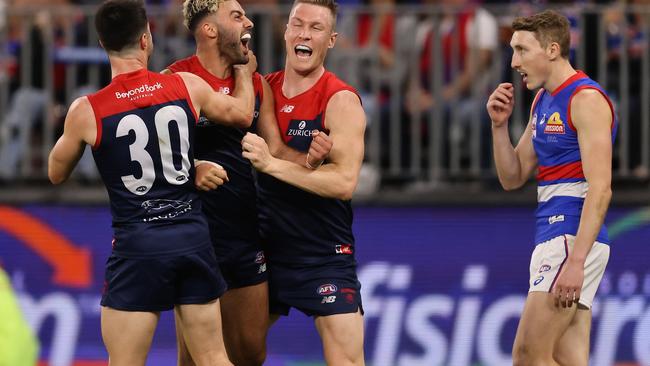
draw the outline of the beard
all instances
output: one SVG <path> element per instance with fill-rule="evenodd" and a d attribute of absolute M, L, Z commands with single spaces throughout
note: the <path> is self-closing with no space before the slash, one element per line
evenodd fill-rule
<path fill-rule="evenodd" d="M 223 27 L 218 26 L 218 30 L 217 47 L 221 55 L 227 59 L 232 65 L 245 64 L 248 62 L 248 56 L 242 52 L 241 36 L 238 32 L 230 31 Z"/>

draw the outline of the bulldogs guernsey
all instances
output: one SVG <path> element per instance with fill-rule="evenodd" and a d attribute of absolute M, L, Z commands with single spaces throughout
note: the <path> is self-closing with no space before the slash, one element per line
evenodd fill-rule
<path fill-rule="evenodd" d="M 215 190 L 200 193 L 203 200 L 204 210 L 208 218 L 213 234 L 213 240 L 246 239 L 259 241 L 257 211 L 257 197 L 252 165 L 242 155 L 241 140 L 247 131 L 254 130 L 259 116 L 259 112 L 263 97 L 261 74 L 255 73 L 253 77 L 255 100 L 254 118 L 250 129 L 241 129 L 210 123 L 204 116 L 200 116 L 194 146 L 197 159 L 213 161 L 223 166 L 229 176 L 229 182 Z M 214 90 L 229 94 L 233 91 L 235 83 L 233 77 L 226 79 L 217 78 L 202 66 L 196 55 L 176 62 L 167 68 L 173 72 L 190 72 L 200 77 L 210 84 Z"/>
<path fill-rule="evenodd" d="M 575 75 L 568 79 L 552 93 L 540 89 L 533 103 L 531 124 L 534 149 L 538 159 L 538 206 L 536 214 L 537 221 L 536 244 L 543 242 L 564 234 L 576 235 L 588 186 L 583 172 L 577 134 L 570 117 L 571 113 L 570 104 L 573 96 L 582 89 L 594 89 L 600 92 L 607 100 L 612 110 L 612 144 L 616 136 L 617 122 L 612 105 L 606 93 L 599 85 L 579 70 Z M 603 225 L 596 240 L 602 243 L 609 243 L 606 227 Z"/>
<path fill-rule="evenodd" d="M 192 142 L 197 117 L 185 84 L 179 76 L 158 74 L 143 69 L 116 76 L 108 86 L 96 93 L 88 96 L 96 118 L 97 128 L 97 137 L 93 152 L 94 158 L 109 195 L 113 220 L 114 235 L 113 252 L 117 256 L 134 257 L 179 254 L 202 249 L 210 246 L 208 228 L 202 213 L 199 199 L 194 187 L 194 172 Z"/>
<path fill-rule="evenodd" d="M 308 265 L 312 264 L 337 263 L 355 266 L 354 255 L 354 238 L 352 232 L 352 221 L 353 215 L 350 201 L 322 197 L 305 191 L 261 173 L 258 180 L 260 198 L 263 203 L 260 208 L 260 224 L 262 235 L 268 242 L 267 254 L 271 263 Z M 326 108 L 329 100 L 336 93 L 343 90 L 348 90 L 357 94 L 356 90 L 344 83 L 330 72 L 326 71 L 312 88 L 293 98 L 286 98 L 282 92 L 284 70 L 266 76 L 275 97 L 275 112 L 282 137 L 287 145 L 302 152 L 307 152 L 312 140 L 310 131 L 315 130 L 328 132 L 324 125 Z"/>

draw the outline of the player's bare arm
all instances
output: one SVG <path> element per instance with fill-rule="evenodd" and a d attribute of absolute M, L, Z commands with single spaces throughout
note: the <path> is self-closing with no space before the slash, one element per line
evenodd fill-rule
<path fill-rule="evenodd" d="M 274 99 L 272 91 L 267 81 L 262 77 L 262 82 L 264 97 L 260 110 L 260 115 L 258 121 L 258 134 L 265 140 L 269 147 L 270 152 L 274 157 L 293 162 L 297 164 L 305 166 L 312 169 L 317 168 L 328 156 L 333 144 L 332 140 L 326 133 L 316 130 L 312 131 L 312 141 L 308 152 L 304 153 L 287 146 L 282 140 L 275 115 L 274 108 Z"/>
<path fill-rule="evenodd" d="M 327 104 L 325 125 L 330 131 L 330 136 L 335 142 L 329 156 L 329 163 L 316 170 L 312 170 L 293 163 L 275 158 L 271 155 L 263 139 L 253 134 L 249 134 L 243 138 L 244 157 L 248 158 L 257 169 L 285 182 L 318 195 L 325 197 L 347 200 L 351 198 L 357 183 L 364 152 L 364 133 L 366 124 L 365 115 L 358 97 L 350 91 L 342 91 L 335 94 Z"/>
<path fill-rule="evenodd" d="M 584 277 L 584 266 L 586 258 L 596 240 L 599 231 L 602 225 L 612 196 L 611 185 L 612 137 L 612 111 L 606 99 L 599 91 L 592 89 L 587 89 L 579 92 L 574 96 L 571 102 L 571 119 L 577 131 L 583 170 L 589 188 L 587 192 L 573 250 L 569 255 L 567 263 L 559 277 L 553 291 L 556 303 L 566 307 L 579 300 Z"/>
<path fill-rule="evenodd" d="M 48 177 L 53 184 L 58 184 L 62 183 L 68 179 L 72 171 L 83 154 L 86 144 L 93 145 L 95 142 L 97 130 L 94 113 L 90 104 L 86 96 L 75 100 L 70 107 L 64 123 L 64 132 L 53 148 L 49 156 L 48 163 Z"/>
<path fill-rule="evenodd" d="M 530 124 L 532 120 L 532 115 L 529 119 L 529 123 L 521 137 L 516 147 L 513 147 L 510 139 L 508 127 L 508 121 L 512 113 L 514 105 L 514 86 L 510 83 L 501 83 L 490 96 L 486 106 L 492 122 L 493 145 L 495 164 L 500 182 L 504 189 L 511 190 L 521 187 L 528 179 L 537 165 L 537 160 L 532 143 L 532 131 Z"/>
<path fill-rule="evenodd" d="M 217 121 L 221 124 L 233 127 L 246 128 L 250 126 L 253 119 L 255 99 L 252 78 L 252 72 L 248 66 L 233 67 L 235 76 L 235 89 L 232 97 L 223 93 L 214 91 L 209 84 L 199 77 L 193 74 L 185 72 L 179 72 L 178 75 L 182 77 L 188 88 L 193 103 L 198 113 L 202 112 L 209 120 Z"/>

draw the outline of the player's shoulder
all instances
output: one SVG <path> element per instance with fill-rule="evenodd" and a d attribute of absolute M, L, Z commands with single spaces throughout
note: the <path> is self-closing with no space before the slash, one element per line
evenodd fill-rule
<path fill-rule="evenodd" d="M 187 71 L 191 71 L 194 61 L 195 55 L 193 55 L 186 58 L 177 61 L 173 63 L 167 67 L 168 70 L 175 73 L 178 72 Z"/>
<path fill-rule="evenodd" d="M 284 72 L 285 71 L 281 70 L 265 75 L 266 80 L 272 88 L 282 84 L 282 82 L 284 78 Z"/>
<path fill-rule="evenodd" d="M 354 94 L 358 95 L 358 91 L 353 87 L 344 81 L 339 78 L 333 73 L 327 70 L 323 76 L 325 82 L 322 84 L 325 90 L 325 95 L 332 95 L 342 91 L 349 91 Z"/>

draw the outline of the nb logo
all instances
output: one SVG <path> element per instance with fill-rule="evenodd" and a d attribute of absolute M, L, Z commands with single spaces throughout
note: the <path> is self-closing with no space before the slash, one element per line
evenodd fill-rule
<path fill-rule="evenodd" d="M 230 88 L 228 87 L 220 87 L 219 91 L 224 94 L 229 95 L 230 93 Z"/>
<path fill-rule="evenodd" d="M 295 106 L 291 105 L 284 105 L 281 109 L 280 111 L 286 113 L 291 113 L 293 110 Z"/>

